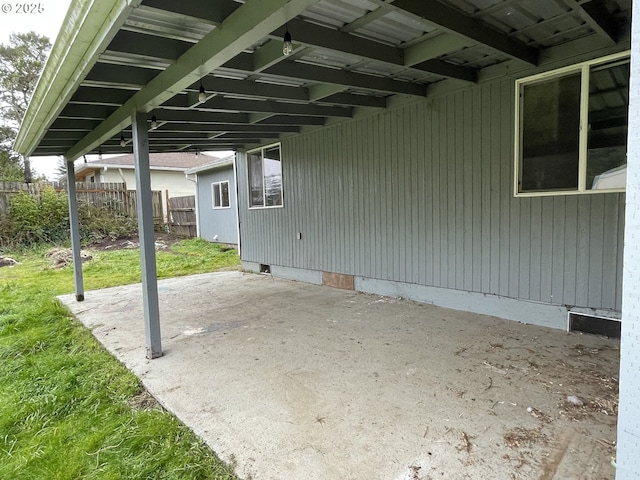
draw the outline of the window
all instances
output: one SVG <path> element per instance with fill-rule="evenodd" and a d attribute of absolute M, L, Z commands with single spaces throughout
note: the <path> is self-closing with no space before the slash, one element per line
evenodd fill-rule
<path fill-rule="evenodd" d="M 212 183 L 212 190 L 213 200 L 212 204 L 214 209 L 219 208 L 227 208 L 230 206 L 229 197 L 229 182 L 227 181 Z"/>
<path fill-rule="evenodd" d="M 625 52 L 516 81 L 516 142 L 515 195 L 548 195 L 624 191 L 626 183 L 626 152 L 629 93 L 629 53 Z"/>
<path fill-rule="evenodd" d="M 249 204 L 249 208 L 263 207 L 274 207 L 283 205 L 282 170 L 281 166 L 280 145 L 277 144 L 248 152 L 247 157 L 248 172 Z"/>

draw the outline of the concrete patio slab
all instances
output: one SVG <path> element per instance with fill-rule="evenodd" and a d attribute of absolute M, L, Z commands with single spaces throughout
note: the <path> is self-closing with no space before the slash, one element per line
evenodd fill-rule
<path fill-rule="evenodd" d="M 253 480 L 290 479 L 496 479 L 613 479 L 619 342 L 595 336 L 574 334 L 395 299 L 236 272 L 222 272 L 159 281 L 159 290 L 164 356 L 153 361 L 145 358 L 140 284 L 87 292 L 85 302 L 77 303 L 72 295 L 59 297 L 116 357 L 138 376 L 153 396 L 204 439 L 224 461 L 234 464 L 239 477 Z M 577 396 L 581 406 L 566 401 L 570 395 Z"/>

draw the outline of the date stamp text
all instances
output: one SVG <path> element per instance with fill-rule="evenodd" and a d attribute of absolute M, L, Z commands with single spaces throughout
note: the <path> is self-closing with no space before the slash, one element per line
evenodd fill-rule
<path fill-rule="evenodd" d="M 45 3 L 39 3 L 5 2 L 0 4 L 0 12 L 3 14 L 41 14 L 45 12 Z"/>

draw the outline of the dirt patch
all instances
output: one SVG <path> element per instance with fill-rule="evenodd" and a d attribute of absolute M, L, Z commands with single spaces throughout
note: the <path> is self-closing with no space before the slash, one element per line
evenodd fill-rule
<path fill-rule="evenodd" d="M 140 411 L 143 410 L 147 410 L 160 409 L 161 407 L 157 400 L 145 389 L 144 389 L 128 400 L 127 404 L 134 410 Z"/>
<path fill-rule="evenodd" d="M 45 258 L 51 262 L 53 268 L 62 268 L 72 264 L 73 262 L 73 253 L 71 249 L 58 248 L 54 248 L 49 250 L 44 254 Z M 92 259 L 92 256 L 85 252 L 81 252 L 81 262 L 83 263 Z"/>
<path fill-rule="evenodd" d="M 530 446 L 541 442 L 546 443 L 547 439 L 546 435 L 541 432 L 541 426 L 533 429 L 529 429 L 522 427 L 516 427 L 506 432 L 503 437 L 505 445 L 511 448 L 516 448 L 524 446 Z"/>
<path fill-rule="evenodd" d="M 139 248 L 140 242 L 138 236 L 131 236 L 127 237 L 122 237 L 114 240 L 112 239 L 106 239 L 99 242 L 95 242 L 87 246 L 91 249 L 96 250 L 119 250 Z M 167 233 L 156 233 L 155 236 L 156 249 L 160 250 L 169 249 L 173 244 L 186 239 L 183 237 Z"/>
<path fill-rule="evenodd" d="M 9 257 L 0 257 L 0 267 L 4 267 L 8 266 L 11 267 L 15 266 L 18 262 L 15 260 Z"/>

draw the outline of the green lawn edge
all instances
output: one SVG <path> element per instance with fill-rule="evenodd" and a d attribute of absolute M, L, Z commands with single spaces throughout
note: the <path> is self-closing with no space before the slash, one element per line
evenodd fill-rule
<path fill-rule="evenodd" d="M 14 253 L 18 266 L 0 269 L 0 479 L 235 479 L 232 467 L 221 462 L 201 440 L 170 413 L 151 402 L 137 401 L 144 392 L 139 379 L 106 351 L 85 327 L 81 325 L 57 299 L 57 295 L 74 292 L 72 268 L 53 269 L 44 256 L 45 247 Z M 198 239 L 180 242 L 157 254 L 158 278 L 164 278 L 239 267 L 238 252 Z M 86 290 L 140 282 L 139 250 L 90 251 L 93 258 L 83 266 Z"/>

